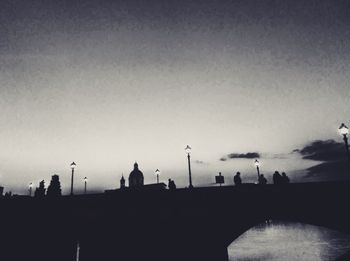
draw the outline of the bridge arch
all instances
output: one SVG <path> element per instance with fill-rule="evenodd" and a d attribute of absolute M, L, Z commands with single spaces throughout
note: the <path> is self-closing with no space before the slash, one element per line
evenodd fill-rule
<path fill-rule="evenodd" d="M 252 259 L 256 260 L 260 259 L 279 260 L 283 259 L 294 260 L 338 260 L 339 257 L 349 252 L 350 235 L 339 232 L 325 227 L 321 227 L 297 222 L 292 222 L 277 220 L 272 221 L 260 224 L 248 230 L 230 244 L 228 248 L 228 255 L 230 260 L 243 260 Z"/>

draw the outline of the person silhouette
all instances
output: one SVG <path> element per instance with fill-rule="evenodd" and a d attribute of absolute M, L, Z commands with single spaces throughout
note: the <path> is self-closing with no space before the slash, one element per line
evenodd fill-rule
<path fill-rule="evenodd" d="M 273 183 L 276 184 L 281 184 L 282 182 L 282 177 L 278 171 L 275 171 L 273 175 Z"/>
<path fill-rule="evenodd" d="M 169 177 L 168 182 L 168 187 L 170 190 L 171 186 L 171 179 Z"/>
<path fill-rule="evenodd" d="M 169 179 L 168 180 L 168 186 L 169 190 L 175 190 L 176 188 L 175 182 L 173 180 Z"/>
<path fill-rule="evenodd" d="M 267 180 L 262 173 L 259 177 L 259 184 L 263 185 L 267 184 Z"/>
<path fill-rule="evenodd" d="M 241 185 L 242 183 L 241 177 L 240 176 L 240 172 L 237 172 L 235 176 L 234 177 L 234 184 L 237 185 Z"/>
<path fill-rule="evenodd" d="M 176 189 L 176 186 L 174 180 L 171 180 L 171 189 L 174 190 Z"/>
<path fill-rule="evenodd" d="M 282 182 L 280 183 L 286 184 L 290 183 L 290 179 L 289 178 L 286 174 L 285 172 L 282 172 L 281 180 Z"/>

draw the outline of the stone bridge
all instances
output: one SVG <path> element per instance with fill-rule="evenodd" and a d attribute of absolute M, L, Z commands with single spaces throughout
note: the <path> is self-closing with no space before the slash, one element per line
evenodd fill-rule
<path fill-rule="evenodd" d="M 349 209 L 350 191 L 350 181 L 338 182 L 306 183 L 282 185 L 264 185 L 244 184 L 240 186 L 232 186 L 155 191 L 141 191 L 119 190 L 112 194 L 104 194 L 73 196 L 65 196 L 54 199 L 45 198 L 41 199 L 22 197 L 4 198 L 0 200 L 1 217 L 0 252 L 2 260 L 14 260 L 77 261 L 77 252 L 81 261 L 105 261 L 109 260 L 134 261 L 138 260 L 169 261 L 191 260 L 206 261 L 228 261 L 227 248 L 237 237 L 253 226 L 270 219 L 294 221 L 322 226 L 350 233 L 350 213 Z"/>

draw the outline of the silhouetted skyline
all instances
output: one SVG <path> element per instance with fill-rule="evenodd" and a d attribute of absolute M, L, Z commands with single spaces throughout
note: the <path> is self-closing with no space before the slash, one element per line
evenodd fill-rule
<path fill-rule="evenodd" d="M 212 184 L 214 174 L 221 172 L 230 182 L 238 170 L 243 178 L 256 179 L 253 161 L 257 155 L 261 162 L 261 171 L 268 179 L 275 169 L 285 171 L 292 180 L 306 181 L 330 178 L 323 171 L 343 165 L 332 158 L 321 159 L 304 154 L 307 147 L 317 154 L 320 144 L 330 148 L 336 147 L 343 142 L 336 131 L 340 123 L 350 124 L 349 90 L 350 38 L 350 3 L 341 0 L 301 1 L 196 1 L 151 0 L 146 3 L 139 1 L 51 1 L 14 1 L 4 0 L 0 9 L 1 32 L 0 47 L 0 185 L 13 192 L 25 193 L 31 181 L 36 187 L 42 178 L 48 183 L 52 175 L 59 174 L 63 195 L 68 193 L 70 181 L 70 162 L 76 161 L 75 187 L 82 192 L 84 176 L 89 178 L 89 191 L 118 187 L 122 173 L 130 173 L 130 164 L 137 161 L 142 165 L 145 183 L 154 183 L 156 168 L 161 170 L 160 181 L 165 182 L 171 177 L 179 188 L 188 184 L 186 155 L 183 148 L 188 144 L 192 147 L 192 162 L 193 184 L 198 185 Z M 338 170 L 336 178 L 345 177 Z"/>

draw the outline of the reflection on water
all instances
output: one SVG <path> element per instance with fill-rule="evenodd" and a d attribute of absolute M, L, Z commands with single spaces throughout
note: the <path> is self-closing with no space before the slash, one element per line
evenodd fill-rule
<path fill-rule="evenodd" d="M 333 260 L 350 250 L 350 235 L 343 234 L 326 228 L 298 223 L 279 222 L 274 221 L 267 224 L 262 224 L 251 229 L 242 235 L 231 244 L 228 249 L 230 261 L 264 260 L 275 261 L 285 260 L 292 261 L 326 261 Z"/>

